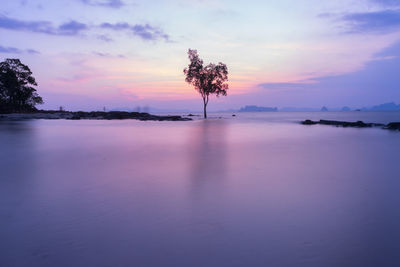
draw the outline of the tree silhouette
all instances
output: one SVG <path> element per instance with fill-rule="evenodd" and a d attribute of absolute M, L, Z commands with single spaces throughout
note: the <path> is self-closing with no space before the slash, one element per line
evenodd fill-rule
<path fill-rule="evenodd" d="M 36 110 L 35 105 L 44 103 L 42 99 L 37 93 L 36 90 L 33 86 L 38 86 L 29 67 L 21 63 L 20 59 L 7 59 L 0 63 L 0 112 L 12 112 L 31 111 Z"/>
<path fill-rule="evenodd" d="M 200 94 L 203 100 L 204 114 L 204 118 L 207 118 L 207 114 L 206 110 L 209 99 L 209 94 L 216 94 L 217 97 L 221 95 L 226 96 L 228 88 L 229 88 L 227 83 L 225 83 L 228 79 L 228 70 L 226 65 L 220 62 L 217 65 L 212 63 L 206 66 L 203 66 L 203 60 L 199 58 L 197 50 L 188 49 L 188 55 L 190 62 L 189 66 L 183 71 L 186 76 L 185 81 L 194 86 L 194 87 Z"/>

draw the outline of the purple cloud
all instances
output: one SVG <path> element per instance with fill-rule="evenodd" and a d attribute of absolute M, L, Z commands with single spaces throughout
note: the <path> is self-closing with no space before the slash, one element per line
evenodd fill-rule
<path fill-rule="evenodd" d="M 328 19 L 338 22 L 336 21 L 345 22 L 345 28 L 344 33 L 348 34 L 361 33 L 366 33 L 383 34 L 395 31 L 400 30 L 400 0 L 369 0 L 373 3 L 375 3 L 385 8 L 381 10 L 369 12 L 360 12 L 336 14 L 334 13 L 323 13 L 317 16 L 324 19 Z"/>
<path fill-rule="evenodd" d="M 0 53 L 9 53 L 18 54 L 22 53 L 22 50 L 19 49 L 14 47 L 6 47 L 0 46 Z"/>
<path fill-rule="evenodd" d="M 289 82 L 283 83 L 263 83 L 256 85 L 259 87 L 266 89 L 276 90 L 277 88 L 278 90 L 285 89 L 297 89 L 302 88 L 308 86 L 314 82 L 312 81 L 306 81 L 308 82 L 298 83 L 300 82 L 294 83 L 287 83 Z"/>
<path fill-rule="evenodd" d="M 106 0 L 102 1 L 84 0 L 80 0 L 82 3 L 93 6 L 100 6 L 104 7 L 113 8 L 117 9 L 122 7 L 126 5 L 125 4 L 123 1 L 119 0 Z"/>
<path fill-rule="evenodd" d="M 153 41 L 161 39 L 167 41 L 169 41 L 170 38 L 168 34 L 166 34 L 160 29 L 156 27 L 146 24 L 143 25 L 139 24 L 131 25 L 127 23 L 117 23 L 113 24 L 109 23 L 104 23 L 100 25 L 101 28 L 106 29 L 113 30 L 117 31 L 126 30 L 130 31 L 132 34 L 141 38 L 144 40 L 149 40 Z"/>
<path fill-rule="evenodd" d="M 65 23 L 63 24 L 58 27 L 58 31 L 60 34 L 67 35 L 76 35 L 80 32 L 84 30 L 88 29 L 88 26 L 85 24 L 75 21 L 71 21 L 67 23 Z"/>
<path fill-rule="evenodd" d="M 127 23 L 117 23 L 113 24 L 109 23 L 104 23 L 99 26 L 102 28 L 116 30 L 124 30 L 129 29 L 132 27 Z"/>
<path fill-rule="evenodd" d="M 372 0 L 372 2 L 379 4 L 383 6 L 390 6 L 388 7 L 400 6 L 400 4 L 399 0 Z"/>
<path fill-rule="evenodd" d="M 97 39 L 101 40 L 105 42 L 109 42 L 113 41 L 113 39 L 106 35 L 99 35 L 98 34 Z"/>
<path fill-rule="evenodd" d="M 36 50 L 32 49 L 23 50 L 13 47 L 8 47 L 0 46 L 0 53 L 20 54 L 24 53 L 33 54 L 39 54 L 41 53 Z"/>
<path fill-rule="evenodd" d="M 36 50 L 32 49 L 27 49 L 26 52 L 30 54 L 40 54 L 40 52 Z"/>
<path fill-rule="evenodd" d="M 55 27 L 50 21 L 26 21 L 15 19 L 0 15 L 0 28 L 17 31 L 26 31 L 51 35 L 76 36 L 83 32 L 95 27 L 99 27 L 106 30 L 121 31 L 125 30 L 138 37 L 144 40 L 152 41 L 161 40 L 169 41 L 169 35 L 163 32 L 160 28 L 152 26 L 149 24 L 137 24 L 133 25 L 126 23 L 117 23 L 113 24 L 109 23 L 103 23 L 98 26 L 88 26 L 88 25 L 74 20 L 64 23 L 57 27 Z M 108 42 L 113 40 L 106 35 L 101 35 L 97 38 Z"/>
<path fill-rule="evenodd" d="M 298 83 L 265 83 L 257 85 L 266 89 L 278 89 L 279 93 L 288 97 L 292 96 L 296 93 L 299 98 L 297 99 L 298 103 L 309 103 L 318 99 L 321 101 L 329 101 L 328 105 L 360 105 L 360 103 L 382 103 L 400 100 L 400 89 L 399 91 L 400 77 L 398 71 L 400 64 L 400 43 L 398 43 L 375 55 L 377 59 L 369 62 L 361 69 L 357 71 L 345 74 L 317 77 Z M 342 102 L 344 101 L 352 101 L 350 102 Z"/>
<path fill-rule="evenodd" d="M 361 13 L 353 13 L 345 15 L 340 19 L 346 22 L 349 28 L 349 33 L 360 33 L 364 32 L 385 33 L 396 30 L 400 30 L 400 10 L 384 10 L 382 11 L 371 12 Z"/>
<path fill-rule="evenodd" d="M 51 22 L 47 21 L 24 21 L 16 19 L 5 17 L 7 16 L 0 16 L 0 28 L 11 30 L 20 31 L 27 31 L 52 35 L 78 35 L 82 31 L 88 29 L 87 25 L 75 21 L 71 21 L 63 24 L 56 28 Z"/>
<path fill-rule="evenodd" d="M 29 31 L 43 33 L 49 34 L 53 34 L 55 30 L 50 22 L 46 21 L 23 21 L 16 19 L 9 18 L 5 16 L 0 16 L 0 28 L 12 30 L 23 31 Z"/>
<path fill-rule="evenodd" d="M 94 51 L 92 53 L 97 56 L 102 57 L 112 57 L 125 58 L 125 56 L 120 54 L 118 55 L 112 55 L 108 53 L 105 53 Z"/>

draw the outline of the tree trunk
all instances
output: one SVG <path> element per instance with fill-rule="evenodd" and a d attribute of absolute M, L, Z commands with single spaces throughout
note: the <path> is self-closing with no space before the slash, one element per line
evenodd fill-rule
<path fill-rule="evenodd" d="M 206 103 L 204 98 L 203 100 L 203 108 L 204 116 L 205 120 L 207 118 L 206 107 Z"/>
<path fill-rule="evenodd" d="M 204 109 L 204 118 L 207 119 L 207 114 L 206 110 L 208 102 L 208 95 L 207 97 L 203 97 L 203 101 L 204 107 L 203 105 Z"/>

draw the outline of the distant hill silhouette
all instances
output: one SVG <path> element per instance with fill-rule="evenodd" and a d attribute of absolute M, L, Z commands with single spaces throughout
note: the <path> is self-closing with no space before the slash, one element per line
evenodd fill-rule
<path fill-rule="evenodd" d="M 284 107 L 280 109 L 279 110 L 279 111 L 286 112 L 307 112 L 320 111 L 320 109 L 316 108 L 300 107 Z"/>
<path fill-rule="evenodd" d="M 277 107 L 266 107 L 254 105 L 247 105 L 239 109 L 213 110 L 211 112 L 233 113 L 234 112 L 300 112 L 309 112 L 330 111 L 334 112 L 343 111 L 400 111 L 400 106 L 393 102 L 388 102 L 390 103 L 386 103 L 374 106 L 366 107 L 351 107 L 347 106 L 339 107 L 328 107 L 324 106 L 322 111 L 322 108 L 310 107 L 283 107 L 278 109 Z M 148 106 L 138 107 L 131 107 L 133 108 L 125 107 L 114 107 L 108 108 L 107 106 L 107 111 L 116 111 L 139 112 L 166 113 L 196 113 L 203 112 L 199 109 L 185 109 L 163 108 L 157 108 Z"/>
<path fill-rule="evenodd" d="M 397 105 L 393 102 L 388 102 L 390 103 L 386 103 L 368 108 L 366 109 L 373 111 L 391 111 L 400 110 L 400 104 L 398 105 Z"/>
<path fill-rule="evenodd" d="M 243 107 L 238 111 L 241 112 L 276 112 L 279 110 L 275 107 L 261 107 L 253 105 L 249 105 L 244 107 Z"/>

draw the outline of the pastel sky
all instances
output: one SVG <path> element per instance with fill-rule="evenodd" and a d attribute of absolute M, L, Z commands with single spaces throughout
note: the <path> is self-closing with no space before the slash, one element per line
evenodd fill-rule
<path fill-rule="evenodd" d="M 165 109 L 189 109 L 200 110 L 202 103 L 196 91 L 184 82 L 183 69 L 188 65 L 187 48 L 197 49 L 204 62 L 226 63 L 229 69 L 230 87 L 228 96 L 210 100 L 210 110 L 236 108 L 250 104 L 265 106 L 320 107 L 324 105 L 334 107 L 348 106 L 357 107 L 373 105 L 392 101 L 400 103 L 400 0 L 340 0 L 332 1 L 310 0 L 250 0 L 244 1 L 226 0 L 41 0 L 2 1 L 0 8 L 0 59 L 19 58 L 30 67 L 39 84 L 38 90 L 46 103 L 40 108 L 56 108 L 61 105 L 71 110 L 85 110 L 107 108 L 133 108 L 137 106 L 147 106 Z"/>

